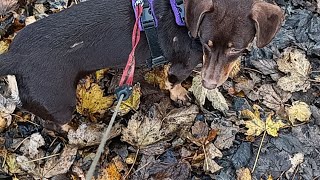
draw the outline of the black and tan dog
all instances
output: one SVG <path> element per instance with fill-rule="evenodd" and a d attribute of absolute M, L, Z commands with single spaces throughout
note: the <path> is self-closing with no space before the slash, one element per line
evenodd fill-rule
<path fill-rule="evenodd" d="M 135 19 L 130 0 L 111 1 L 107 0 L 90 0 L 74 6 L 59 13 L 50 16 L 26 27 L 18 33 L 10 47 L 8 52 L 0 56 L 0 75 L 16 75 L 21 99 L 24 108 L 43 118 L 63 125 L 70 120 L 76 104 L 76 83 L 84 75 L 105 67 L 120 68 L 124 67 L 131 49 L 131 41 L 132 29 Z M 277 32 L 283 19 L 283 13 L 278 6 L 259 1 L 249 0 L 184 0 L 187 27 L 181 27 L 176 25 L 169 0 L 155 0 L 154 10 L 159 22 L 158 30 L 159 42 L 165 57 L 171 62 L 170 78 L 173 84 L 178 84 L 189 76 L 195 66 L 203 60 L 202 76 L 203 86 L 209 89 L 218 87 L 226 80 L 234 62 L 254 39 L 256 36 L 258 48 L 268 44 Z M 137 65 L 142 65 L 150 55 L 148 44 L 143 33 L 136 54 Z M 179 84 L 172 89 L 172 99 L 184 98 L 184 91 L 179 91 Z M 199 38 L 201 43 L 197 48 L 193 38 Z"/>

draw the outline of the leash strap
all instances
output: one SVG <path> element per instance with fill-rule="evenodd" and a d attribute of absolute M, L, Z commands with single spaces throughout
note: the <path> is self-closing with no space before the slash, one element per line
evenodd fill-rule
<path fill-rule="evenodd" d="M 138 13 L 137 14 L 136 20 L 134 26 L 132 36 L 132 50 L 128 58 L 127 64 L 123 72 L 119 85 L 120 86 L 125 85 L 123 84 L 129 85 L 131 86 L 133 82 L 134 71 L 135 67 L 135 51 L 137 47 L 140 40 L 140 31 L 138 28 L 138 18 L 139 20 L 141 16 L 143 11 L 142 11 L 143 9 L 142 4 L 138 4 L 135 8 Z"/>
<path fill-rule="evenodd" d="M 185 11 L 184 4 L 183 0 L 170 0 L 170 3 L 175 16 L 175 20 L 177 25 L 182 26 L 186 26 L 185 21 Z"/>

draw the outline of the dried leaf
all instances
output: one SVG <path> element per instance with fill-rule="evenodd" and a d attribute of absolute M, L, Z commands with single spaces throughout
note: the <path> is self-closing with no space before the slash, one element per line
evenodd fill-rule
<path fill-rule="evenodd" d="M 63 150 L 63 151 L 59 157 L 54 157 L 49 159 L 45 164 L 43 170 L 43 175 L 45 178 L 49 178 L 54 176 L 56 175 L 63 174 L 68 172 L 76 157 L 77 152 L 78 148 L 71 146 L 66 146 Z"/>
<path fill-rule="evenodd" d="M 128 113 L 132 110 L 136 111 L 137 110 L 138 110 L 140 103 L 141 91 L 140 84 L 137 84 L 133 86 L 132 94 L 131 95 L 127 100 L 122 102 L 120 106 L 119 113 L 117 113 L 121 116 L 122 116 Z M 114 105 L 113 110 L 115 107 Z"/>
<path fill-rule="evenodd" d="M 287 48 L 283 54 L 281 58 L 279 58 L 277 62 L 279 70 L 287 74 L 287 76 L 280 78 L 277 83 L 279 87 L 286 91 L 294 92 L 302 90 L 302 91 L 306 92 L 310 87 L 310 83 L 308 80 L 311 69 L 311 66 L 303 51 L 301 51 L 297 49 Z"/>
<path fill-rule="evenodd" d="M 233 144 L 234 139 L 235 141 L 235 136 L 239 131 L 239 127 L 233 124 L 229 119 L 225 120 L 221 120 L 217 123 L 212 121 L 211 128 L 217 130 L 218 133 L 217 136 L 216 140 L 214 141 L 214 145 L 219 149 L 221 150 L 230 148 Z"/>
<path fill-rule="evenodd" d="M 104 124 L 82 124 L 75 130 L 72 129 L 68 131 L 68 136 L 69 144 L 78 146 L 79 147 L 84 147 L 96 145 L 99 145 L 105 129 L 106 125 Z M 115 137 L 120 135 L 121 131 L 122 125 L 121 125 L 117 123 L 112 127 L 111 132 L 108 139 L 111 139 Z"/>
<path fill-rule="evenodd" d="M 90 77 L 85 78 L 85 83 L 79 83 L 77 87 L 77 97 L 78 101 L 76 106 L 77 112 L 83 115 L 88 116 L 93 120 L 95 120 L 94 115 L 99 114 L 97 115 L 103 116 L 107 109 L 112 105 L 115 98 L 114 95 L 106 96 L 104 96 L 104 92 L 98 84 L 93 82 L 94 81 L 90 79 Z"/>
<path fill-rule="evenodd" d="M 132 145 L 137 147 L 142 148 L 157 142 L 165 138 L 164 131 L 161 127 L 163 122 L 159 119 L 151 118 L 147 116 L 145 116 L 139 112 L 135 114 L 134 114 L 129 121 L 127 127 L 123 129 L 122 134 L 121 140 L 126 142 Z"/>
<path fill-rule="evenodd" d="M 241 115 L 244 119 L 245 118 L 250 120 L 245 121 L 245 125 L 248 129 L 246 133 L 246 135 L 251 136 L 259 136 L 262 132 L 267 131 L 268 134 L 274 137 L 277 137 L 278 135 L 278 131 L 286 125 L 280 121 L 273 121 L 272 118 L 273 113 L 269 113 L 267 117 L 266 118 L 266 122 L 263 121 L 260 116 L 260 112 L 259 111 L 260 107 L 256 106 L 253 106 L 254 112 L 252 112 L 246 109 L 246 110 L 241 111 Z"/>
<path fill-rule="evenodd" d="M 272 117 L 273 113 L 270 113 L 266 119 L 266 130 L 268 134 L 274 137 L 277 137 L 278 136 L 278 132 L 281 128 L 285 127 L 285 124 L 280 120 L 279 120 L 275 122 L 272 119 Z"/>
<path fill-rule="evenodd" d="M 0 54 L 6 53 L 5 52 L 8 50 L 10 43 L 9 41 L 2 40 L 4 41 L 0 41 Z"/>
<path fill-rule="evenodd" d="M 39 154 L 38 148 L 44 145 L 45 145 L 45 143 L 44 139 L 41 135 L 40 133 L 35 133 L 33 134 L 32 134 L 29 141 L 27 146 L 29 151 L 29 155 L 31 159 L 32 158 L 37 157 L 35 156 Z"/>
<path fill-rule="evenodd" d="M 209 143 L 205 148 L 205 158 L 203 168 L 205 172 L 209 172 L 214 173 L 223 168 L 217 164 L 214 160 L 214 158 L 219 157 L 220 159 L 223 155 L 221 151 L 217 148 L 215 147 L 213 143 Z"/>
<path fill-rule="evenodd" d="M 8 171 L 12 174 L 21 173 L 20 167 L 16 160 L 16 155 L 14 154 L 8 154 L 6 158 L 6 162 L 5 160 L 7 167 L 8 165 Z"/>
<path fill-rule="evenodd" d="M 147 149 L 151 145 L 164 139 L 166 136 L 175 132 L 181 127 L 190 127 L 195 118 L 199 111 L 197 106 L 193 105 L 189 107 L 185 107 L 171 110 L 169 113 L 166 113 L 166 106 L 161 103 L 159 105 L 157 104 L 151 107 L 147 115 L 143 115 L 140 111 L 132 116 L 128 123 L 128 126 L 122 131 L 122 135 L 121 139 L 126 142 L 141 149 Z"/>
<path fill-rule="evenodd" d="M 41 170 L 39 170 L 36 166 L 35 162 L 30 161 L 27 157 L 23 156 L 17 156 L 16 160 L 19 165 L 21 168 L 23 170 L 34 176 L 32 177 L 38 177 L 40 180 L 41 174 Z"/>
<path fill-rule="evenodd" d="M 271 84 L 264 84 L 258 89 L 259 99 L 260 99 L 264 100 L 261 102 L 269 108 L 275 111 L 279 111 L 282 109 L 284 109 L 284 104 L 291 98 L 292 94 L 288 92 L 282 90 L 278 88 L 278 87 Z"/>
<path fill-rule="evenodd" d="M 293 154 L 295 155 L 291 158 L 290 156 L 289 160 L 291 161 L 291 165 L 292 165 L 290 169 L 286 172 L 286 174 L 290 173 L 294 173 L 295 170 L 299 164 L 303 163 L 304 159 L 304 154 L 300 153 L 296 153 L 298 154 Z M 290 177 L 292 176 L 287 176 Z"/>
<path fill-rule="evenodd" d="M 206 141 L 209 131 L 209 128 L 207 124 L 201 121 L 196 121 L 194 125 L 193 125 L 191 129 L 192 129 L 192 133 L 195 138 L 199 143 L 200 144 L 204 145 Z"/>
<path fill-rule="evenodd" d="M 96 70 L 95 74 L 97 81 L 99 81 L 103 79 L 105 75 L 108 71 L 108 69 L 102 69 L 97 71 Z"/>
<path fill-rule="evenodd" d="M 238 170 L 237 171 L 237 180 L 252 180 L 251 171 L 247 168 L 242 168 Z"/>
<path fill-rule="evenodd" d="M 99 180 L 119 180 L 121 179 L 121 175 L 116 166 L 114 163 L 109 163 L 108 165 L 99 176 L 98 179 Z"/>
<path fill-rule="evenodd" d="M 275 60 L 271 59 L 258 59 L 260 60 L 251 61 L 252 65 L 256 68 L 262 73 L 265 75 L 270 75 L 272 79 L 276 81 L 281 77 L 278 76 L 280 76 L 277 69 L 277 64 Z"/>
<path fill-rule="evenodd" d="M 287 110 L 288 118 L 289 116 L 289 121 L 293 124 L 295 124 L 297 120 L 301 122 L 305 122 L 309 121 L 309 120 L 311 116 L 311 111 L 309 106 L 304 102 L 301 102 L 297 101 L 292 103 L 293 106 L 289 107 Z"/>
<path fill-rule="evenodd" d="M 195 77 L 194 76 L 191 88 L 188 90 L 192 92 L 197 100 L 200 104 L 200 105 L 204 105 L 206 98 L 211 102 L 213 107 L 218 110 L 223 111 L 223 112 L 229 109 L 226 101 L 222 94 L 217 90 L 219 89 L 208 90 L 202 86 L 201 80 L 201 76 L 199 75 Z"/>
<path fill-rule="evenodd" d="M 241 58 L 239 58 L 234 62 L 233 67 L 230 73 L 229 74 L 230 79 L 231 78 L 235 78 L 233 77 L 237 76 L 241 69 Z"/>
<path fill-rule="evenodd" d="M 168 73 L 170 66 L 168 65 L 166 65 L 162 68 L 156 68 L 151 71 L 146 73 L 145 76 L 145 80 L 149 83 L 155 85 L 159 85 L 159 88 L 163 90 L 166 90 L 167 88 L 167 84 L 166 84 L 168 77 Z"/>

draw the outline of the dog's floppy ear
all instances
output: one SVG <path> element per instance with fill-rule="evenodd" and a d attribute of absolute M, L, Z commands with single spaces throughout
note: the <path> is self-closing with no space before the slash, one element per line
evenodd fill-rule
<path fill-rule="evenodd" d="M 199 27 L 203 19 L 205 13 L 213 10 L 213 0 L 185 0 L 185 9 L 186 13 L 185 16 L 186 20 L 186 24 L 193 37 L 197 37 L 198 33 Z"/>
<path fill-rule="evenodd" d="M 282 20 L 283 22 L 284 16 L 282 10 L 278 6 L 268 3 L 259 1 L 254 3 L 252 9 L 252 18 L 255 22 L 256 29 L 257 45 L 260 49 L 261 48 L 267 45 L 274 37 L 276 33 L 277 33 L 281 26 Z"/>

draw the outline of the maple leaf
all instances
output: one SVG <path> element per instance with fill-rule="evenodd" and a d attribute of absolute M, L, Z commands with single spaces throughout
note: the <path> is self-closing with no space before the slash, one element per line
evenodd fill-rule
<path fill-rule="evenodd" d="M 201 77 L 200 75 L 193 77 L 193 80 L 191 88 L 188 90 L 192 92 L 199 103 L 200 105 L 204 105 L 205 103 L 206 98 L 211 102 L 213 107 L 218 110 L 223 111 L 221 112 L 228 110 L 228 105 L 225 99 L 222 94 L 218 91 L 218 89 L 209 90 L 203 87 L 201 81 Z"/>
<path fill-rule="evenodd" d="M 141 92 L 141 88 L 139 83 L 138 83 L 134 85 L 133 88 L 131 96 L 126 100 L 121 103 L 119 110 L 119 115 L 122 116 L 128 113 L 132 110 L 136 111 L 137 110 L 138 110 L 140 103 L 140 98 L 142 94 Z M 114 111 L 116 105 L 113 108 Z"/>
<path fill-rule="evenodd" d="M 198 112 L 198 109 L 196 105 L 191 106 L 182 108 L 174 109 L 167 113 L 158 108 L 166 109 L 161 102 L 158 106 L 157 104 L 150 109 L 148 115 L 145 115 L 140 112 L 138 112 L 132 116 L 128 123 L 127 127 L 123 129 L 121 139 L 126 142 L 132 145 L 141 149 L 146 149 L 151 145 L 160 141 L 164 139 L 167 135 L 177 131 L 179 126 L 189 124 L 193 122 Z M 148 151 L 150 153 L 150 147 Z"/>
<path fill-rule="evenodd" d="M 90 117 L 90 119 L 95 120 L 95 119 L 94 115 L 99 114 L 97 115 L 103 116 L 106 111 L 113 103 L 115 98 L 114 95 L 106 96 L 104 96 L 104 92 L 98 84 L 93 82 L 93 81 L 89 76 L 84 80 L 86 82 L 82 83 L 77 84 L 77 98 L 78 100 L 76 108 L 78 113 Z"/>
<path fill-rule="evenodd" d="M 245 118 L 250 120 L 245 121 L 245 125 L 248 129 L 246 133 L 246 135 L 251 136 L 259 136 L 262 132 L 267 131 L 268 134 L 274 137 L 277 137 L 278 135 L 278 131 L 285 126 L 285 125 L 281 120 L 275 121 L 272 120 L 273 113 L 269 113 L 267 116 L 266 121 L 265 123 L 261 118 L 260 114 L 259 109 L 262 109 L 259 106 L 255 105 L 253 107 L 254 111 L 252 112 L 249 110 L 248 109 L 241 111 L 241 115 L 244 119 Z"/>
<path fill-rule="evenodd" d="M 159 88 L 163 90 L 167 90 L 168 72 L 170 67 L 169 65 L 165 65 L 161 68 L 156 68 L 151 71 L 146 73 L 145 75 L 145 79 L 149 84 L 158 85 L 159 85 Z"/>
<path fill-rule="evenodd" d="M 283 54 L 281 58 L 279 58 L 277 62 L 279 70 L 287 74 L 287 76 L 281 77 L 278 81 L 277 83 L 279 87 L 286 91 L 294 92 L 302 90 L 302 91 L 306 92 L 310 87 L 310 82 L 308 81 L 310 72 L 311 70 L 311 65 L 303 51 L 297 49 L 287 48 Z"/>
<path fill-rule="evenodd" d="M 10 42 L 8 40 L 4 41 L 5 40 L 1 41 L 0 42 L 0 54 L 2 54 L 6 52 L 8 50 Z"/>
<path fill-rule="evenodd" d="M 119 180 L 121 179 L 121 175 L 117 168 L 117 166 L 113 163 L 109 163 L 107 167 L 103 170 L 101 174 L 99 175 L 98 180 Z"/>
<path fill-rule="evenodd" d="M 311 111 L 309 106 L 304 102 L 301 102 L 297 101 L 292 103 L 293 106 L 289 107 L 287 110 L 288 118 L 289 116 L 289 121 L 293 124 L 295 124 L 296 120 L 300 121 L 301 122 L 305 122 L 309 121 L 309 120 L 311 116 Z"/>

